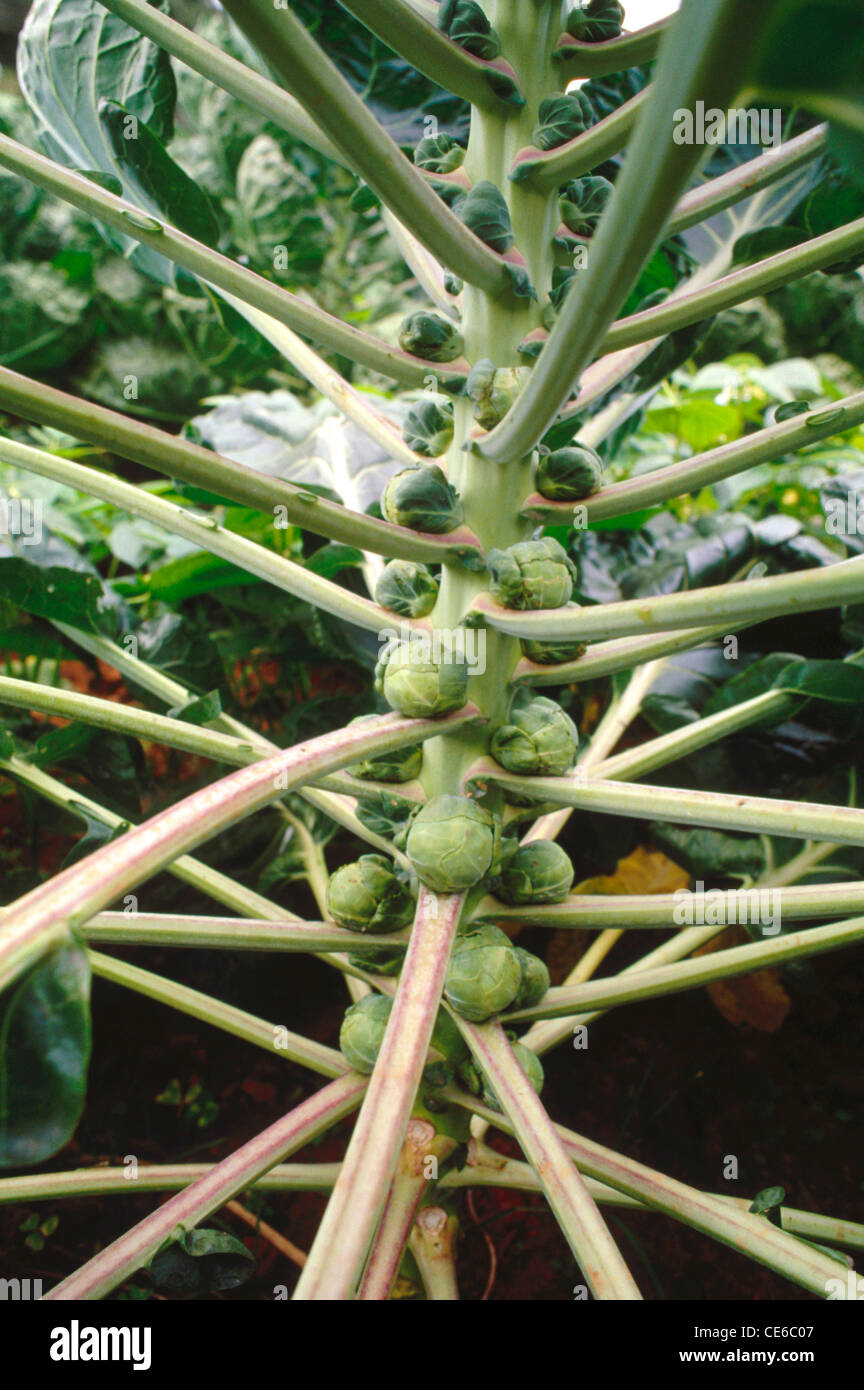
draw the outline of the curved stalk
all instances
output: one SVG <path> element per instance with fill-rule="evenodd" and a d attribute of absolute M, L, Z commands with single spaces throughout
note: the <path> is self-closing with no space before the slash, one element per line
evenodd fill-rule
<path fill-rule="evenodd" d="M 516 636 L 579 642 L 598 638 L 625 637 L 648 632 L 659 632 L 671 627 L 693 628 L 725 618 L 725 632 L 791 612 L 806 613 L 861 601 L 864 590 L 864 558 L 856 558 L 821 568 L 741 582 L 734 582 L 667 595 L 614 602 L 597 607 L 573 607 L 524 613 L 503 608 L 487 595 L 481 593 L 474 602 L 475 611 L 482 613 L 491 627 Z"/>
<path fill-rule="evenodd" d="M 402 0 L 345 0 L 344 6 L 368 29 L 437 85 L 469 102 L 479 110 L 495 110 L 503 100 L 517 106 L 525 105 L 513 69 L 502 57 L 487 62 L 467 52 L 441 32 L 433 22 L 429 22 Z"/>
<path fill-rule="evenodd" d="M 494 295 L 507 293 L 512 283 L 505 262 L 468 230 L 442 201 L 371 114 L 363 102 L 289 9 L 275 10 L 269 0 L 226 0 L 225 8 L 307 110 L 314 111 L 318 123 L 354 169 L 415 236 L 462 280 Z"/>
<path fill-rule="evenodd" d="M 536 493 L 526 500 L 521 512 L 535 519 L 572 521 L 575 511 L 588 522 L 620 516 L 684 495 L 691 494 L 759 464 L 776 460 L 825 439 L 844 433 L 864 420 L 864 392 L 858 392 L 826 407 L 820 407 L 727 444 L 639 476 L 605 486 L 578 504 L 550 502 Z"/>
<path fill-rule="evenodd" d="M 0 461 L 47 477 L 107 502 L 130 514 L 144 518 L 169 532 L 191 541 L 207 551 L 321 609 L 377 634 L 392 625 L 393 616 L 389 611 L 267 548 L 221 526 L 213 516 L 191 511 L 105 473 L 0 436 Z"/>
<path fill-rule="evenodd" d="M 519 150 L 509 176 L 514 182 L 527 185 L 538 193 L 552 193 L 565 183 L 594 168 L 617 153 L 625 146 L 650 95 L 650 88 L 646 88 L 580 135 L 549 151 L 544 151 L 532 146 Z"/>
<path fill-rule="evenodd" d="M 311 533 L 391 557 L 438 563 L 478 551 L 478 539 L 464 527 L 440 537 L 415 532 L 348 509 L 299 486 L 263 475 L 196 444 L 90 402 L 86 402 L 0 367 L 0 404 L 8 413 L 62 430 L 87 443 L 98 446 L 165 475 L 203 488 L 246 506 L 275 515 L 277 508 L 283 510 L 286 520 Z"/>
<path fill-rule="evenodd" d="M 107 1195 L 134 1196 L 141 1192 L 157 1192 L 181 1190 L 212 1172 L 213 1163 L 178 1163 L 174 1164 L 140 1164 L 133 1170 L 129 1167 L 96 1166 L 68 1171 L 34 1174 L 12 1178 L 0 1178 L 0 1205 Z M 336 1180 L 339 1164 L 279 1164 L 257 1179 L 253 1186 L 257 1191 L 328 1191 Z"/>
<path fill-rule="evenodd" d="M 552 665 L 541 665 L 524 658 L 515 666 L 512 683 L 532 686 L 557 685 L 573 683 L 581 684 L 622 671 L 630 670 L 659 658 L 695 648 L 725 636 L 728 629 L 726 625 L 664 632 L 652 637 L 633 637 L 593 643 L 582 656 L 571 661 Z"/>
<path fill-rule="evenodd" d="M 625 32 L 613 39 L 596 43 L 581 42 L 567 33 L 563 33 L 552 56 L 560 65 L 568 81 L 578 78 L 598 78 L 649 62 L 654 59 L 664 36 L 672 23 L 674 16 L 670 16 L 634 32 Z"/>
<path fill-rule="evenodd" d="M 414 926 L 379 1055 L 337 1181 L 293 1297 L 298 1301 L 344 1300 L 352 1297 L 393 1177 L 431 1039 L 452 942 L 463 904 L 462 894 L 439 896 L 421 886 Z"/>
<path fill-rule="evenodd" d="M 97 1300 L 108 1293 L 149 1261 L 164 1242 L 191 1228 L 257 1180 L 281 1160 L 354 1111 L 366 1087 L 366 1079 L 352 1072 L 329 1083 L 326 1087 L 212 1168 L 210 1172 L 170 1199 L 45 1295 L 47 1301 Z"/>

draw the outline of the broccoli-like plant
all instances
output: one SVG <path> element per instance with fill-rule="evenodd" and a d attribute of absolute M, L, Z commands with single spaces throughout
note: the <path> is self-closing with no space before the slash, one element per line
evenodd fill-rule
<path fill-rule="evenodd" d="M 296 1183 L 282 1161 L 358 1111 L 339 1170 L 314 1186 L 333 1187 L 293 1295 L 300 1301 L 387 1297 L 409 1244 L 431 1299 L 455 1296 L 451 1247 L 433 1274 L 414 1221 L 484 1176 L 465 1159 L 471 1113 L 513 1133 L 572 1250 L 574 1279 L 600 1300 L 636 1300 L 641 1290 L 601 1210 L 613 1188 L 631 1203 L 695 1229 L 822 1297 L 839 1270 L 864 1298 L 864 1282 L 821 1247 L 857 1239 L 843 1222 L 782 1208 L 782 1227 L 724 1194 L 706 1193 L 554 1124 L 540 1096 L 543 1054 L 603 1011 L 862 941 L 862 885 L 817 867 L 838 845 L 864 846 L 864 812 L 845 800 L 776 800 L 658 780 L 658 770 L 742 727 L 787 719 L 803 699 L 862 704 L 859 663 L 777 661 L 763 683 L 639 747 L 628 737 L 665 658 L 767 620 L 846 607 L 859 634 L 864 560 L 801 545 L 790 568 L 749 575 L 742 552 L 724 582 L 595 602 L 584 525 L 650 514 L 663 505 L 862 426 L 861 391 L 631 478 L 616 472 L 616 440 L 650 387 L 638 368 L 672 336 L 795 278 L 864 257 L 864 223 L 845 194 L 797 220 L 801 243 L 753 237 L 754 258 L 734 268 L 736 203 L 746 203 L 746 233 L 773 227 L 820 182 L 825 155 L 859 162 L 863 117 L 857 82 L 864 27 L 858 0 L 834 0 L 824 34 L 810 23 L 803 72 L 796 23 L 810 8 L 780 0 L 685 0 L 671 21 L 626 35 L 616 1 L 496 0 L 491 17 L 469 0 L 342 0 L 350 23 L 396 51 L 434 96 L 442 129 L 412 109 L 387 129 L 374 93 L 380 44 L 341 71 L 288 3 L 223 0 L 220 45 L 145 0 L 34 0 L 20 44 L 19 77 L 43 151 L 0 133 L 0 168 L 90 217 L 115 248 L 163 286 L 172 316 L 188 316 L 190 352 L 202 305 L 219 304 L 229 375 L 233 337 L 267 341 L 386 456 L 378 502 L 291 471 L 285 432 L 260 472 L 199 441 L 56 390 L 0 364 L 0 464 L 40 479 L 47 496 L 69 488 L 121 511 L 271 588 L 274 625 L 280 592 L 377 643 L 379 713 L 286 748 L 182 683 L 169 654 L 150 661 L 136 604 L 160 620 L 158 596 L 79 569 L 60 596 L 48 568 L 31 593 L 16 555 L 3 561 L 12 596 L 27 593 L 33 619 L 124 674 L 135 701 L 99 700 L 48 680 L 0 678 L 0 700 L 24 713 L 98 727 L 212 760 L 213 780 L 134 826 L 92 801 L 78 858 L 21 898 L 10 874 L 0 940 L 4 1040 L 0 1148 L 5 1200 L 122 1190 L 111 1168 L 13 1175 L 53 1157 L 73 1134 L 84 1104 L 91 974 L 162 1001 L 324 1077 L 326 1083 L 261 1134 L 214 1163 L 75 1270 L 46 1293 L 48 1301 L 107 1297 L 162 1248 L 258 1181 Z M 195 139 L 173 139 L 174 67 L 193 69 L 245 123 L 247 109 L 310 151 L 296 167 L 330 160 L 363 222 L 391 234 L 413 277 L 398 311 L 378 314 L 359 262 L 350 323 L 290 287 L 274 258 L 228 255 L 217 210 L 201 192 Z M 807 841 L 806 850 L 768 866 L 789 915 L 842 920 L 694 956 L 722 927 L 679 927 L 674 895 L 631 894 L 621 914 L 603 894 L 571 894 L 573 866 L 553 842 L 572 811 L 750 835 L 755 843 Z M 354 992 L 335 1049 L 92 948 L 148 944 L 316 953 Z M 299 921 L 283 906 L 194 856 L 197 847 L 265 807 L 275 808 L 317 900 L 321 921 Z M 592 981 L 589 964 L 551 990 L 547 966 L 488 918 L 509 928 L 662 929 L 663 945 Z M 758 93 L 825 121 L 746 161 L 708 167 L 694 112 L 725 111 Z M 167 870 L 236 918 L 106 911 Z M 2 733 L 2 774 L 81 816 L 77 792 L 45 770 L 41 751 Z M 608 115 L 570 84 L 656 61 L 647 86 Z M 297 806 L 327 817 L 371 851 L 329 875 Z M 708 259 L 682 254 L 678 237 L 723 210 L 733 232 L 711 225 Z M 594 712 L 580 753 L 570 710 L 589 681 Z M 416 1162 L 418 1133 L 432 1155 L 459 1153 L 450 1170 Z M 253 540 L 236 528 L 226 502 L 262 521 Z M 383 380 L 411 393 L 412 409 L 380 401 Z M 114 457 L 168 482 L 134 486 Z M 154 1166 L 147 1185 L 177 1188 L 176 1169 Z M 570 264 L 571 236 L 591 239 L 586 265 Z M 9 1044 L 23 1039 L 30 1076 L 23 1083 Z M 35 657 L 57 646 L 31 627 Z M 56 273 L 87 277 L 82 254 Z M 525 1184 L 503 1161 L 492 1181 Z M 367 469 L 363 457 L 342 467 L 342 483 Z M 597 492 L 600 450 L 613 480 Z M 660 281 L 666 297 L 638 311 Z M 18 421 L 43 427 L 27 443 Z M 303 546 L 301 532 L 336 546 Z M 836 794 L 826 777 L 812 796 Z"/>

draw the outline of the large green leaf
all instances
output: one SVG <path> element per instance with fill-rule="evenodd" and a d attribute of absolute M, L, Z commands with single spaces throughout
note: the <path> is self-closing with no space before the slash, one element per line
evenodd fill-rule
<path fill-rule="evenodd" d="M 169 56 L 93 0 L 34 0 L 18 44 L 18 76 L 42 145 L 51 157 L 68 167 L 109 178 L 124 196 L 147 212 L 176 221 L 192 235 L 211 241 L 215 233 L 214 215 L 204 192 L 177 166 L 163 146 L 172 138 L 176 87 Z M 141 269 L 167 284 L 175 283 L 174 269 L 164 257 L 106 227 L 103 232 L 110 245 L 126 254 Z"/>
<path fill-rule="evenodd" d="M 90 972 L 85 950 L 74 943 L 57 949 L 31 969 L 0 1002 L 0 1167 L 27 1167 L 43 1162 L 59 1151 L 71 1139 L 83 1109 L 91 1042 L 89 1006 Z"/>

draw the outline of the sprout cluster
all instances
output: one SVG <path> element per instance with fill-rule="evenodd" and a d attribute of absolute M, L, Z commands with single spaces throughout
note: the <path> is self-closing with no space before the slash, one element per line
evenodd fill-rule
<path fill-rule="evenodd" d="M 592 236 L 613 190 L 613 184 L 603 177 L 588 175 L 569 182 L 562 191 L 559 202 L 559 208 L 564 225 L 576 235 L 584 237 Z"/>
<path fill-rule="evenodd" d="M 398 336 L 400 346 L 403 350 L 426 360 L 444 363 L 453 361 L 462 355 L 464 345 L 462 337 L 452 320 L 434 312 L 419 310 L 407 316 L 401 323 Z"/>
<path fill-rule="evenodd" d="M 528 376 L 529 368 L 496 368 L 490 359 L 479 359 L 473 366 L 466 383 L 466 393 L 473 403 L 475 417 L 482 428 L 490 430 L 500 422 L 517 398 Z"/>
<path fill-rule="evenodd" d="M 326 904 L 329 917 L 338 925 L 347 929 L 364 933 L 383 934 L 399 930 L 412 922 L 415 908 L 414 900 L 410 888 L 398 877 L 390 859 L 378 854 L 364 854 L 358 860 L 335 871 L 328 881 Z"/>
<path fill-rule="evenodd" d="M 574 766 L 578 748 L 578 732 L 572 720 L 556 702 L 545 697 L 517 696 L 511 707 L 508 721 L 497 728 L 490 739 L 490 754 L 501 766 L 513 773 L 534 776 L 562 776 Z"/>
<path fill-rule="evenodd" d="M 347 1009 L 340 1029 L 339 1046 L 344 1057 L 355 1070 L 365 1075 L 371 1074 L 374 1068 L 392 1008 L 392 1001 L 388 996 L 374 993 L 364 997 Z"/>
<path fill-rule="evenodd" d="M 575 567 L 560 543 L 550 536 L 536 540 L 520 542 L 505 550 L 491 549 L 487 558 L 493 596 L 506 607 L 523 610 L 538 610 L 562 607 L 570 601 L 576 577 Z"/>
<path fill-rule="evenodd" d="M 602 42 L 616 37 L 621 34 L 625 13 L 623 6 L 616 0 L 588 0 L 588 4 L 581 4 L 569 14 L 566 23 L 566 31 L 577 40 L 584 42 Z"/>
<path fill-rule="evenodd" d="M 375 667 L 375 687 L 391 707 L 408 718 L 431 718 L 462 708 L 467 699 L 468 668 L 463 656 L 454 651 L 437 653 L 431 640 L 421 634 L 414 638 L 385 651 Z"/>
<path fill-rule="evenodd" d="M 376 602 L 403 617 L 420 618 L 430 613 L 436 602 L 439 586 L 437 578 L 422 563 L 404 560 L 392 560 L 384 567 L 376 583 L 374 594 Z"/>
<path fill-rule="evenodd" d="M 465 149 L 447 134 L 442 132 L 424 137 L 415 148 L 413 155 L 414 164 L 428 173 L 446 174 L 454 171 L 463 164 L 465 156 Z"/>
<path fill-rule="evenodd" d="M 450 38 L 468 52 L 484 60 L 491 60 L 497 57 L 501 49 L 499 37 L 490 24 L 479 4 L 472 0 L 441 0 L 437 18 L 438 27 Z"/>
<path fill-rule="evenodd" d="M 457 893 L 471 888 L 497 870 L 500 853 L 500 828 L 488 810 L 470 798 L 452 795 L 442 795 L 432 798 L 413 815 L 399 838 L 416 875 L 425 885 L 439 893 Z"/>
<path fill-rule="evenodd" d="M 573 866 L 565 851 L 555 841 L 537 840 L 520 846 L 510 855 L 504 857 L 499 876 L 493 886 L 494 894 L 507 904 L 515 906 L 554 904 L 566 898 L 573 884 L 574 874 Z"/>
<path fill-rule="evenodd" d="M 601 481 L 604 467 L 602 459 L 593 449 L 586 445 L 575 444 L 555 450 L 540 457 L 536 470 L 535 483 L 538 492 L 547 499 L 558 501 L 578 501 L 590 495 L 598 489 Z"/>
<path fill-rule="evenodd" d="M 444 472 L 435 464 L 410 467 L 395 474 L 387 483 L 381 501 L 382 514 L 388 522 L 431 534 L 444 534 L 457 528 L 463 520 L 462 503 L 456 490 L 450 485 Z"/>
<path fill-rule="evenodd" d="M 580 90 L 567 93 L 557 93 L 541 100 L 538 111 L 538 123 L 533 132 L 533 143 L 542 150 L 551 150 L 582 134 L 594 123 L 595 113 L 589 98 Z"/>
<path fill-rule="evenodd" d="M 486 179 L 475 184 L 469 192 L 460 195 L 453 203 L 453 210 L 463 223 L 482 241 L 498 252 L 504 253 L 513 245 L 514 239 L 509 211 L 504 197 L 493 183 Z"/>
<path fill-rule="evenodd" d="M 427 458 L 435 458 L 445 453 L 452 441 L 454 432 L 453 405 L 451 401 L 433 397 L 429 397 L 412 406 L 408 412 L 403 428 L 403 441 L 416 453 Z"/>
<path fill-rule="evenodd" d="M 456 937 L 445 983 L 445 996 L 455 1012 L 472 1022 L 483 1022 L 509 1008 L 530 1007 L 542 998 L 549 986 L 549 971 L 540 959 L 513 945 L 505 933 L 490 923 L 468 927 Z"/>

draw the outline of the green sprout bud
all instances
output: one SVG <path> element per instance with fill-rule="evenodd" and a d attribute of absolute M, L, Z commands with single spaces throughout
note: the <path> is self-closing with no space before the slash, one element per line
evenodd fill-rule
<path fill-rule="evenodd" d="M 520 645 L 523 656 L 536 664 L 543 665 L 553 665 L 576 660 L 585 654 L 586 647 L 585 643 L 559 644 L 544 642 L 533 639 L 520 639 Z"/>
<path fill-rule="evenodd" d="M 398 975 L 405 957 L 405 953 L 397 948 L 383 946 L 372 950 L 348 954 L 347 960 L 350 965 L 368 972 L 386 977 L 394 977 Z"/>
<path fill-rule="evenodd" d="M 490 743 L 491 756 L 503 767 L 511 772 L 535 776 L 562 776 L 574 766 L 578 747 L 578 732 L 572 720 L 556 702 L 544 697 L 530 697 L 522 701 L 516 701 L 511 708 L 509 722 L 500 726 L 493 734 Z"/>
<path fill-rule="evenodd" d="M 502 419 L 517 398 L 529 374 L 529 368 L 496 368 L 490 359 L 479 359 L 473 367 L 466 382 L 466 393 L 474 404 L 474 415 L 481 427 L 490 431 Z"/>
<path fill-rule="evenodd" d="M 522 985 L 523 972 L 516 950 L 504 933 L 494 928 L 490 930 L 475 930 L 456 937 L 445 983 L 445 996 L 456 1013 L 472 1022 L 483 1022 L 506 1009 L 514 1002 Z"/>
<path fill-rule="evenodd" d="M 621 34 L 625 12 L 623 6 L 616 0 L 588 0 L 588 4 L 581 4 L 568 15 L 566 23 L 566 31 L 577 40 L 590 43 L 604 41 L 617 37 Z"/>
<path fill-rule="evenodd" d="M 413 155 L 414 165 L 430 173 L 445 174 L 455 171 L 464 161 L 466 152 L 464 147 L 445 133 L 425 136 L 415 148 Z"/>
<path fill-rule="evenodd" d="M 423 617 L 430 613 L 437 599 L 439 582 L 422 563 L 403 560 L 392 560 L 382 570 L 375 587 L 375 601 L 403 617 L 416 618 Z"/>
<path fill-rule="evenodd" d="M 386 995 L 372 994 L 364 997 L 347 1009 L 340 1029 L 339 1046 L 343 1055 L 353 1069 L 365 1075 L 372 1074 L 383 1039 L 392 1007 L 392 1000 Z"/>
<path fill-rule="evenodd" d="M 475 1062 L 463 1063 L 459 1070 L 459 1075 L 466 1087 L 475 1094 L 480 1095 L 483 1101 L 489 1108 L 501 1112 L 502 1107 L 485 1073 Z M 536 1093 L 541 1094 L 545 1078 L 542 1065 L 536 1053 L 522 1043 L 516 1042 L 511 1044 L 515 1057 Z"/>
<path fill-rule="evenodd" d="M 475 184 L 470 191 L 461 195 L 453 204 L 453 210 L 464 224 L 481 240 L 499 253 L 505 252 L 513 245 L 514 239 L 509 211 L 505 200 L 497 187 L 487 179 Z"/>
<path fill-rule="evenodd" d="M 411 467 L 396 473 L 387 483 L 381 501 L 382 514 L 388 522 L 431 534 L 444 534 L 457 528 L 462 523 L 463 511 L 461 500 L 443 472 L 436 464 Z"/>
<path fill-rule="evenodd" d="M 543 150 L 551 150 L 582 134 L 594 123 L 595 114 L 589 98 L 579 89 L 573 92 L 556 94 L 543 99 L 538 110 L 538 124 L 534 129 L 532 137 L 534 145 Z"/>
<path fill-rule="evenodd" d="M 417 311 L 405 317 L 400 326 L 398 338 L 400 346 L 404 351 L 434 362 L 449 362 L 461 357 L 464 346 L 462 337 L 453 321 L 441 315 L 426 311 Z"/>
<path fill-rule="evenodd" d="M 538 957 L 519 947 L 514 947 L 522 970 L 522 983 L 513 1005 L 516 1009 L 529 1008 L 540 1002 L 550 987 L 550 976 L 546 964 Z"/>
<path fill-rule="evenodd" d="M 378 754 L 373 754 L 362 761 L 349 767 L 348 772 L 355 777 L 365 780 L 393 783 L 406 783 L 416 778 L 421 771 L 423 754 L 422 745 L 416 744 Z M 372 715 L 362 715 L 350 721 L 351 725 L 363 724 L 377 717 Z"/>
<path fill-rule="evenodd" d="M 562 192 L 559 202 L 559 208 L 562 219 L 567 228 L 575 234 L 582 237 L 592 236 L 613 190 L 613 184 L 603 177 L 588 175 L 568 183 Z"/>
<path fill-rule="evenodd" d="M 343 866 L 331 875 L 327 886 L 326 903 L 329 916 L 339 926 L 362 933 L 383 934 L 401 929 L 412 922 L 415 908 L 414 900 L 409 887 L 398 878 L 390 860 L 383 855 L 367 854 L 354 863 Z"/>
<path fill-rule="evenodd" d="M 453 405 L 450 401 L 429 397 L 412 406 L 407 415 L 403 429 L 403 441 L 416 453 L 427 458 L 435 458 L 445 453 L 452 442 L 454 433 Z"/>
<path fill-rule="evenodd" d="M 437 22 L 439 29 L 466 51 L 480 58 L 488 61 L 498 57 L 501 47 L 499 38 L 480 6 L 473 0 L 440 0 Z"/>
<path fill-rule="evenodd" d="M 440 1009 L 437 1015 L 431 1041 L 433 1047 L 450 1063 L 458 1064 L 470 1056 L 469 1049 L 462 1036 L 457 1025 L 445 1009 Z"/>
<path fill-rule="evenodd" d="M 574 879 L 574 869 L 565 851 L 555 841 L 537 840 L 521 846 L 503 863 L 500 875 L 494 886 L 495 893 L 503 901 L 511 905 L 540 905 L 560 902 L 568 895 Z"/>
<path fill-rule="evenodd" d="M 524 610 L 537 610 L 562 607 L 570 601 L 576 576 L 575 567 L 558 541 L 549 536 L 538 540 L 520 542 L 505 550 L 491 549 L 487 558 L 493 596 L 506 607 Z"/>
<path fill-rule="evenodd" d="M 556 314 L 561 308 L 578 275 L 578 271 L 574 267 L 554 267 L 552 274 L 551 287 L 549 293 L 549 299 L 551 308 Z"/>
<path fill-rule="evenodd" d="M 466 797 L 444 795 L 433 798 L 422 807 L 410 824 L 405 841 L 406 853 L 417 876 L 425 884 L 438 893 L 455 893 L 471 888 L 496 868 L 500 845 L 500 832 L 490 813 L 477 802 Z"/>
<path fill-rule="evenodd" d="M 589 446 L 574 444 L 541 456 L 536 469 L 535 484 L 538 492 L 547 499 L 558 501 L 577 501 L 587 497 L 597 490 L 601 482 L 604 466 L 601 457 Z"/>
<path fill-rule="evenodd" d="M 421 635 L 410 641 L 403 642 L 384 652 L 375 669 L 375 688 L 387 701 L 390 706 L 409 718 L 423 718 L 436 717 L 463 707 L 467 699 L 468 667 L 463 654 L 451 649 L 437 653 L 432 640 Z"/>

